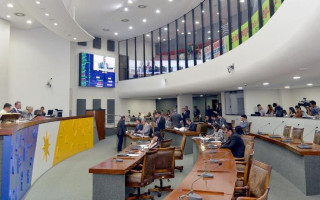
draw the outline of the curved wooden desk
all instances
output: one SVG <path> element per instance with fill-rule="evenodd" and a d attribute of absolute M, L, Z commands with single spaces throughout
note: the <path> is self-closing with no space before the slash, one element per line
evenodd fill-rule
<path fill-rule="evenodd" d="M 211 159 L 211 156 L 218 159 L 223 164 L 219 167 L 217 163 L 213 164 L 209 162 L 207 164 L 207 170 L 214 175 L 214 178 L 202 178 L 194 183 L 193 187 L 194 193 L 198 194 L 202 196 L 203 200 L 229 200 L 232 198 L 237 177 L 237 172 L 234 157 L 229 149 L 215 149 L 216 153 L 211 154 L 207 144 L 202 144 L 201 140 L 197 140 L 193 139 L 194 159 L 195 166 L 187 176 L 175 190 L 168 195 L 165 199 L 166 200 L 178 199 L 179 196 L 186 195 L 190 190 L 192 184 L 203 172 L 205 168 L 205 160 Z"/>
<path fill-rule="evenodd" d="M 6 124 L 0 124 L 0 160 L 3 162 L 0 162 L 1 194 L 0 192 L 1 199 L 22 199 L 33 183 L 43 174 L 48 170 L 65 159 L 80 152 L 93 147 L 94 139 L 94 121 L 92 116 L 86 117 L 72 117 L 56 118 L 42 119 L 35 121 L 22 122 Z"/>
<path fill-rule="evenodd" d="M 185 156 L 187 154 L 191 154 L 193 153 L 192 142 L 192 137 L 199 136 L 199 133 L 194 131 L 189 131 L 183 132 L 178 130 L 172 129 L 166 129 L 164 130 L 165 134 L 164 138 L 167 139 L 172 139 L 172 146 L 180 146 L 181 144 L 181 140 L 183 135 L 185 135 L 187 136 L 186 143 L 184 151 Z"/>
<path fill-rule="evenodd" d="M 141 141 L 141 140 L 146 141 L 150 141 L 150 137 L 148 136 L 142 137 L 134 136 L 133 134 L 129 133 L 125 133 L 125 135 L 123 143 L 124 147 L 127 147 L 134 142 Z"/>
<path fill-rule="evenodd" d="M 283 176 L 291 182 L 298 188 L 307 195 L 313 195 L 320 194 L 320 170 L 318 170 L 320 167 L 320 145 L 309 143 L 307 143 L 312 145 L 313 149 L 301 149 L 297 147 L 300 144 L 288 143 L 281 142 L 281 138 L 270 138 L 269 135 L 262 135 L 251 133 L 249 134 L 255 137 L 255 148 L 254 159 L 258 160 L 265 163 L 272 165 L 273 169 L 280 173 Z"/>

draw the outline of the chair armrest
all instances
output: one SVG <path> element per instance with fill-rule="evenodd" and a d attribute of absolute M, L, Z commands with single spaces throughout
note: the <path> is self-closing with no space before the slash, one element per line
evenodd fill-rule
<path fill-rule="evenodd" d="M 234 163 L 238 164 L 242 164 L 244 165 L 248 162 L 245 161 L 237 161 Z"/>
<path fill-rule="evenodd" d="M 132 170 L 134 169 L 130 170 L 129 172 L 134 173 L 141 173 L 143 171 L 137 170 Z"/>
<path fill-rule="evenodd" d="M 246 186 L 242 187 L 235 187 L 234 190 L 248 190 L 248 187 Z"/>
<path fill-rule="evenodd" d="M 258 198 L 252 197 L 238 197 L 237 200 L 255 200 Z"/>
<path fill-rule="evenodd" d="M 245 160 L 243 156 L 242 158 L 235 158 L 236 161 L 240 161 Z"/>

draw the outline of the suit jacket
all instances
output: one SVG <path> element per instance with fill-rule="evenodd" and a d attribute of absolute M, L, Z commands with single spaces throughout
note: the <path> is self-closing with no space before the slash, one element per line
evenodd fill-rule
<path fill-rule="evenodd" d="M 123 136 L 127 130 L 125 123 L 125 121 L 123 120 L 119 120 L 118 124 L 117 125 L 117 135 Z"/>
<path fill-rule="evenodd" d="M 134 132 L 137 132 L 139 130 L 143 130 L 143 126 L 144 125 L 140 124 L 139 125 L 138 124 L 134 130 Z"/>
<path fill-rule="evenodd" d="M 151 127 L 148 123 L 144 123 L 146 124 L 144 125 L 142 131 L 140 133 L 145 135 L 149 135 L 150 133 Z"/>
<path fill-rule="evenodd" d="M 220 126 L 225 125 L 227 124 L 226 120 L 222 117 L 219 121 L 219 124 Z"/>
<path fill-rule="evenodd" d="M 10 112 L 11 113 L 21 113 L 22 115 L 22 112 L 18 110 L 14 107 L 13 107 Z"/>
<path fill-rule="evenodd" d="M 161 116 L 156 128 L 156 131 L 161 131 L 165 129 L 165 122 L 166 124 L 164 117 Z"/>
<path fill-rule="evenodd" d="M 171 120 L 174 127 L 181 128 L 180 122 L 182 119 L 181 115 L 177 113 L 173 113 L 171 116 Z"/>
<path fill-rule="evenodd" d="M 241 137 L 241 136 L 235 133 L 232 133 L 232 134 L 226 142 L 226 143 L 221 146 L 221 148 L 229 148 L 231 151 L 234 157 L 239 158 L 243 157 L 244 156 L 245 146 Z"/>
<path fill-rule="evenodd" d="M 193 123 L 190 124 L 188 129 L 191 131 L 196 131 L 196 125 Z"/>

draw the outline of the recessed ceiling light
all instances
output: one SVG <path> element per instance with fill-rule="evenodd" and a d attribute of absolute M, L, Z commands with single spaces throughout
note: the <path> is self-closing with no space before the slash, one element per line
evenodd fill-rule
<path fill-rule="evenodd" d="M 297 80 L 301 78 L 300 76 L 294 76 L 293 79 Z"/>
<path fill-rule="evenodd" d="M 286 86 L 283 88 L 287 89 L 290 89 L 290 86 Z"/>
<path fill-rule="evenodd" d="M 9 3 L 8 2 L 7 7 L 12 8 L 14 7 L 13 4 Z"/>
<path fill-rule="evenodd" d="M 172 2 L 174 0 L 169 0 L 167 1 Z"/>
<path fill-rule="evenodd" d="M 158 40 L 160 40 L 160 37 L 158 37 Z"/>
<path fill-rule="evenodd" d="M 240 3 L 244 3 L 246 1 L 244 0 L 240 0 Z"/>
<path fill-rule="evenodd" d="M 179 32 L 179 29 L 177 29 L 177 32 Z"/>
<path fill-rule="evenodd" d="M 53 22 L 54 26 L 58 26 L 58 23 L 54 23 Z"/>
<path fill-rule="evenodd" d="M 167 27 L 165 27 L 164 30 L 167 31 Z"/>
<path fill-rule="evenodd" d="M 11 18 L 11 16 L 10 15 L 6 15 L 7 18 Z"/>
<path fill-rule="evenodd" d="M 262 84 L 265 86 L 268 86 L 269 84 L 270 83 L 266 82 Z"/>
<path fill-rule="evenodd" d="M 313 86 L 313 84 L 311 83 L 309 83 L 305 85 L 309 86 Z"/>
<path fill-rule="evenodd" d="M 243 87 L 238 87 L 238 90 L 243 90 Z"/>
<path fill-rule="evenodd" d="M 219 15 L 219 12 L 217 12 L 217 15 Z"/>
<path fill-rule="evenodd" d="M 208 34 L 212 33 L 210 32 L 212 31 L 208 31 Z"/>
<path fill-rule="evenodd" d="M 161 97 L 159 97 L 158 100 L 161 100 Z"/>
<path fill-rule="evenodd" d="M 113 34 L 117 36 L 119 34 L 116 32 Z"/>
<path fill-rule="evenodd" d="M 205 13 L 205 10 L 202 10 L 202 13 Z"/>
<path fill-rule="evenodd" d="M 145 35 L 148 37 L 150 37 L 150 35 L 148 34 Z"/>
<path fill-rule="evenodd" d="M 203 97 L 205 95 L 200 95 L 200 97 Z"/>
<path fill-rule="evenodd" d="M 132 0 L 128 0 L 128 3 L 131 4 L 134 2 Z"/>
<path fill-rule="evenodd" d="M 20 13 L 13 13 L 17 16 L 20 17 L 24 17 L 25 15 L 26 14 L 22 13 L 18 12 Z"/>
<path fill-rule="evenodd" d="M 181 35 L 184 35 L 184 32 L 182 32 Z"/>
<path fill-rule="evenodd" d="M 217 32 L 219 33 L 221 31 L 218 30 Z"/>
<path fill-rule="evenodd" d="M 166 39 L 163 39 L 163 41 L 166 41 Z"/>
<path fill-rule="evenodd" d="M 76 36 L 75 38 L 74 36 L 73 40 L 77 40 Z"/>
<path fill-rule="evenodd" d="M 138 5 L 138 8 L 146 8 L 148 6 L 144 5 Z"/>
<path fill-rule="evenodd" d="M 128 22 L 130 20 L 128 19 L 123 19 L 120 21 L 124 22 Z"/>
<path fill-rule="evenodd" d="M 40 1 L 35 1 L 35 3 L 39 5 L 40 3 Z"/>
<path fill-rule="evenodd" d="M 208 40 L 211 40 L 211 37 L 208 37 Z"/>
<path fill-rule="evenodd" d="M 132 30 L 134 28 L 131 26 L 129 26 L 129 29 Z"/>
<path fill-rule="evenodd" d="M 158 15 L 160 12 L 160 10 L 158 9 L 155 11 Z"/>
<path fill-rule="evenodd" d="M 182 20 L 182 24 L 183 23 L 186 21 Z"/>
<path fill-rule="evenodd" d="M 196 21 L 195 24 L 199 24 L 199 21 Z"/>
<path fill-rule="evenodd" d="M 146 23 L 147 21 L 147 19 L 143 19 L 142 22 Z"/>
<path fill-rule="evenodd" d="M 32 21 L 31 20 L 27 20 L 26 23 L 28 24 L 32 24 Z"/>
<path fill-rule="evenodd" d="M 124 9 L 125 13 L 126 12 L 129 10 L 126 6 Z"/>
<path fill-rule="evenodd" d="M 189 35 L 192 33 L 190 32 L 186 33 Z"/>
<path fill-rule="evenodd" d="M 45 13 L 45 16 L 49 16 L 49 13 Z"/>

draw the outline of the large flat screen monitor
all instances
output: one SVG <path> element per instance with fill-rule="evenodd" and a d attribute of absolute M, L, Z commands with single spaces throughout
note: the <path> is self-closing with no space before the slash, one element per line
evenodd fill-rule
<path fill-rule="evenodd" d="M 115 58 L 111 57 L 104 56 L 91 54 L 87 53 L 80 53 L 79 56 L 79 86 L 84 87 L 99 87 L 114 88 L 115 86 Z"/>

